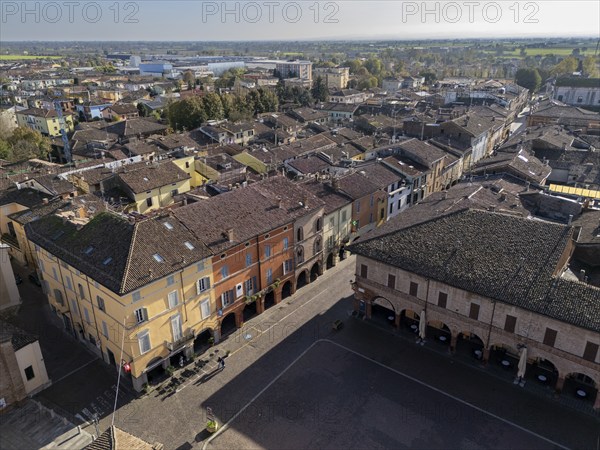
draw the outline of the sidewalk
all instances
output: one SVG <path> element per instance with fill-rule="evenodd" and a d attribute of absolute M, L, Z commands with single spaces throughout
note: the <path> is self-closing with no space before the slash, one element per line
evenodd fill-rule
<path fill-rule="evenodd" d="M 447 359 L 486 374 L 513 386 L 516 390 L 520 389 L 545 399 L 550 400 L 576 411 L 586 414 L 600 420 L 600 411 L 594 411 L 591 403 L 582 401 L 575 398 L 571 398 L 566 395 L 557 395 L 550 386 L 542 386 L 527 378 L 524 387 L 513 384 L 514 376 L 502 369 L 490 363 L 485 365 L 472 358 L 460 353 L 450 354 L 446 346 L 442 346 L 430 339 L 426 339 L 425 346 L 418 345 L 419 348 L 430 353 L 434 353 Z M 397 330 L 385 326 L 376 321 L 370 320 L 354 319 L 382 331 L 413 344 L 417 347 L 415 334 L 404 330 Z"/>

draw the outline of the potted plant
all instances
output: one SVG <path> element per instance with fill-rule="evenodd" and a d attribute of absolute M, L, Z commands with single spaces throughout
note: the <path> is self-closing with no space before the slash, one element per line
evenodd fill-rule
<path fill-rule="evenodd" d="M 212 336 L 208 338 L 208 341 L 207 341 L 210 346 L 214 345 L 215 339 L 214 341 L 214 336 L 213 338 Z"/>
<path fill-rule="evenodd" d="M 342 321 L 338 319 L 333 322 L 333 329 L 336 330 L 340 330 L 343 326 L 343 325 Z"/>
<path fill-rule="evenodd" d="M 210 433 L 214 433 L 217 431 L 218 427 L 218 422 L 215 420 L 208 420 L 206 426 L 206 430 Z"/>
<path fill-rule="evenodd" d="M 142 386 L 142 390 L 141 391 L 143 395 L 149 394 L 148 393 L 150 389 L 148 383 L 144 383 Z"/>
<path fill-rule="evenodd" d="M 165 371 L 168 376 L 172 376 L 175 370 L 175 368 L 171 365 L 170 365 L 165 368 Z"/>
<path fill-rule="evenodd" d="M 274 289 L 278 288 L 281 283 L 281 279 L 279 278 L 277 278 L 273 283 L 273 285 Z"/>

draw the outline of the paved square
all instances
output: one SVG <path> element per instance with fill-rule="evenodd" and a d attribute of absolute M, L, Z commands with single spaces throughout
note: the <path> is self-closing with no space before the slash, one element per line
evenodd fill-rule
<path fill-rule="evenodd" d="M 227 427 L 207 444 L 207 448 L 283 448 L 287 449 L 320 448 L 352 448 L 493 449 L 536 449 L 563 448 L 554 443 L 407 377 L 402 374 L 330 341 L 321 340 L 314 344 L 230 420 Z"/>

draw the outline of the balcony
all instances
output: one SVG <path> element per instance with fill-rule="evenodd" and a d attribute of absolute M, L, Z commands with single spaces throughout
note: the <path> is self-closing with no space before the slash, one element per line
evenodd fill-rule
<path fill-rule="evenodd" d="M 174 352 L 179 350 L 183 348 L 184 346 L 195 338 L 194 334 L 192 329 L 189 329 L 181 338 L 173 342 L 165 341 L 165 345 L 170 352 Z"/>

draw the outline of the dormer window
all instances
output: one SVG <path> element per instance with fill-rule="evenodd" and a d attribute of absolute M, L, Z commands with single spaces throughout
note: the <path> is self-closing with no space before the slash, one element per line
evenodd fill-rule
<path fill-rule="evenodd" d="M 164 262 L 164 258 L 159 254 L 157 253 L 153 255 L 153 257 L 156 261 L 160 263 Z"/>

